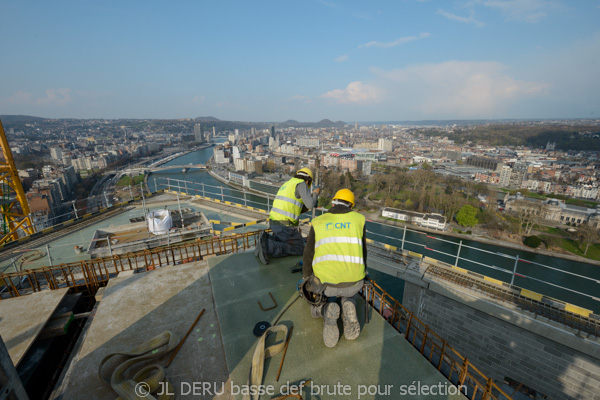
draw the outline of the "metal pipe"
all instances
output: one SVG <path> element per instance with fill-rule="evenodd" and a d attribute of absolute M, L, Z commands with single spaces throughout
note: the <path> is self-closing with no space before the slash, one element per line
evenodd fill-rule
<path fill-rule="evenodd" d="M 186 334 L 178 345 L 175 349 L 173 353 L 167 362 L 165 366 L 166 369 L 171 363 L 184 343 L 191 332 L 197 323 L 204 313 L 206 309 L 202 309 L 202 310 L 192 325 L 188 330 Z"/>

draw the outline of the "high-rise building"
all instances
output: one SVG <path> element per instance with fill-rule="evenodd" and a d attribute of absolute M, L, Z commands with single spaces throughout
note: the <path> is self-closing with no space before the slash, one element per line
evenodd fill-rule
<path fill-rule="evenodd" d="M 378 144 L 378 150 L 382 150 L 386 152 L 392 152 L 393 150 L 393 143 L 391 140 L 383 139 L 385 138 L 380 138 Z"/>
<path fill-rule="evenodd" d="M 276 127 L 272 126 L 270 128 L 270 137 L 275 138 L 275 128 Z"/>
<path fill-rule="evenodd" d="M 52 147 L 50 150 L 50 154 L 52 159 L 58 160 L 62 160 L 62 149 L 58 147 Z"/>
<path fill-rule="evenodd" d="M 201 124 L 195 124 L 194 127 L 194 131 L 195 141 L 199 143 L 202 143 L 203 141 L 203 129 Z"/>

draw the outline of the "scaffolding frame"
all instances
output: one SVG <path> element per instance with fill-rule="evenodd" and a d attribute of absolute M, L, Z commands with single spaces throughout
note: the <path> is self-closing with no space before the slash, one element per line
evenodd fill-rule
<path fill-rule="evenodd" d="M 2 148 L 2 154 L 3 158 L 0 162 L 0 244 L 19 239 L 19 229 L 26 235 L 30 235 L 36 232 L 30 214 L 30 209 L 14 161 L 1 120 L 0 122 L 0 144 Z"/>

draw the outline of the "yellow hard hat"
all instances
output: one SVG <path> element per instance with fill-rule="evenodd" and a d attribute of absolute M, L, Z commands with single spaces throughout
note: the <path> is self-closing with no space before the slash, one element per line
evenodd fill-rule
<path fill-rule="evenodd" d="M 300 175 L 308 175 L 311 179 L 312 181 L 313 177 L 314 179 L 312 171 L 308 168 L 306 167 L 297 171 L 297 174 Z"/>
<path fill-rule="evenodd" d="M 354 195 L 352 191 L 348 189 L 341 189 L 337 191 L 332 200 L 342 200 L 351 204 L 353 208 L 355 204 L 355 199 Z"/>

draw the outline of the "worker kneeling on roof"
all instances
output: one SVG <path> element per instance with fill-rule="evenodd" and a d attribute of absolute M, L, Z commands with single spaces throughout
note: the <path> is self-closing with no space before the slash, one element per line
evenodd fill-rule
<path fill-rule="evenodd" d="M 355 203 L 354 195 L 349 189 L 340 189 L 333 198 L 332 207 L 329 212 L 313 219 L 303 256 L 303 276 L 309 291 L 316 292 L 321 301 L 311 303 L 311 315 L 315 318 L 323 317 L 323 340 L 326 347 L 334 347 L 340 338 L 337 322 L 340 315 L 340 303 L 343 317 L 344 335 L 347 340 L 354 340 L 360 335 L 360 329 L 355 304 L 355 296 L 362 289 L 366 268 L 366 239 L 365 216 L 351 210 Z"/>
<path fill-rule="evenodd" d="M 301 168 L 295 176 L 282 185 L 277 194 L 272 206 L 269 216 L 269 223 L 272 231 L 272 235 L 262 232 L 256 245 L 255 254 L 263 264 L 269 264 L 269 257 L 281 257 L 291 255 L 302 255 L 305 247 L 304 239 L 298 228 L 300 215 L 316 206 L 320 189 L 316 188 L 310 190 L 313 179 L 313 172 L 308 168 Z"/>

